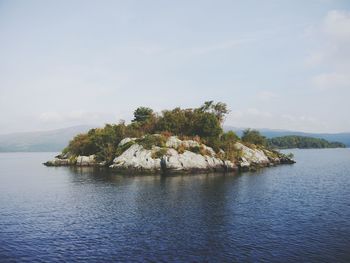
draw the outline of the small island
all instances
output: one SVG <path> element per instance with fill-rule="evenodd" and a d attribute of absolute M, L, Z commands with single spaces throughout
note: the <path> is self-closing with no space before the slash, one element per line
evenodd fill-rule
<path fill-rule="evenodd" d="M 233 131 L 224 132 L 222 126 L 225 116 L 229 111 L 225 103 L 208 101 L 198 108 L 182 109 L 178 107 L 171 110 L 165 110 L 158 114 L 148 107 L 139 107 L 134 112 L 134 118 L 129 125 L 122 121 L 118 124 L 106 124 L 104 128 L 95 128 L 84 134 L 80 134 L 73 138 L 61 154 L 44 164 L 48 166 L 82 166 L 105 167 L 121 172 L 136 173 L 164 173 L 226 172 L 254 170 L 258 168 L 282 164 L 294 164 L 293 155 L 286 155 L 269 147 L 267 139 L 255 130 L 246 129 L 240 139 Z"/>
<path fill-rule="evenodd" d="M 334 148 L 346 148 L 346 145 L 340 142 L 330 142 L 324 139 L 305 136 L 287 135 L 289 136 L 284 136 L 272 138 L 268 139 L 268 143 L 269 147 L 273 148 L 282 149 L 289 149 L 293 148 L 306 149 L 311 149 Z"/>

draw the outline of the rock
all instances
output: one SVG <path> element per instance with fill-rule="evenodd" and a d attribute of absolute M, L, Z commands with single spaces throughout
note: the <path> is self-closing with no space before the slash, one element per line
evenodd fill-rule
<path fill-rule="evenodd" d="M 204 170 L 208 168 L 209 166 L 204 156 L 189 151 L 185 151 L 183 154 L 179 154 L 176 150 L 172 151 L 171 150 L 171 155 L 165 157 L 165 166 L 166 170 L 178 171 L 185 170 Z"/>
<path fill-rule="evenodd" d="M 240 162 L 240 166 L 242 167 L 246 167 L 248 162 L 250 165 L 253 164 L 262 166 L 266 166 L 270 163 L 269 159 L 262 150 L 256 149 L 252 149 L 246 146 L 241 143 L 237 142 L 234 146 L 236 149 L 241 151 L 242 153 L 242 161 Z"/>
<path fill-rule="evenodd" d="M 203 144 L 201 145 L 206 152 L 209 153 L 210 156 L 216 156 L 216 154 L 214 150 L 210 147 Z"/>
<path fill-rule="evenodd" d="M 96 165 L 95 159 L 95 155 L 91 155 L 89 156 L 78 156 L 76 161 L 76 165 L 79 166 L 92 166 Z"/>
<path fill-rule="evenodd" d="M 156 172 L 161 170 L 161 159 L 157 158 L 153 159 L 151 154 L 158 149 L 150 150 L 144 149 L 140 144 L 134 144 L 125 151 L 119 156 L 114 159 L 113 164 L 109 167 L 112 168 L 128 169 L 137 170 L 144 170 Z"/>
<path fill-rule="evenodd" d="M 153 158 L 152 155 L 161 149 L 158 147 L 154 147 L 150 150 L 144 149 L 140 144 L 135 144 L 114 159 L 113 164 L 109 167 L 125 170 L 157 172 L 168 172 L 191 171 L 231 171 L 238 168 L 230 161 L 223 161 L 215 157 L 206 155 L 204 156 L 200 154 L 191 152 L 186 150 L 184 153 L 180 154 L 173 148 L 169 148 L 164 156 L 160 158 Z M 175 144 L 171 144 L 176 146 L 176 141 L 174 139 Z"/>
<path fill-rule="evenodd" d="M 172 136 L 168 138 L 166 142 L 166 147 L 170 148 L 174 148 L 177 149 L 182 143 L 182 141 L 175 136 Z"/>
<path fill-rule="evenodd" d="M 242 157 L 240 162 L 239 163 L 240 167 L 244 169 L 249 169 L 250 165 L 250 163 L 243 157 Z"/>
<path fill-rule="evenodd" d="M 224 166 L 227 172 L 228 171 L 233 171 L 238 169 L 238 168 L 235 164 L 228 160 L 225 160 L 224 162 Z"/>
<path fill-rule="evenodd" d="M 285 156 L 283 156 L 279 159 L 281 164 L 292 164 L 296 163 L 295 160 L 292 159 Z"/>
<path fill-rule="evenodd" d="M 187 148 L 196 147 L 200 147 L 200 143 L 196 142 L 198 141 L 190 140 L 186 140 L 182 141 L 183 145 Z"/>
<path fill-rule="evenodd" d="M 44 165 L 49 166 L 66 166 L 70 165 L 70 163 L 69 159 L 65 159 L 57 158 L 57 157 L 52 160 L 45 162 Z"/>
<path fill-rule="evenodd" d="M 200 147 L 200 143 L 196 142 L 198 141 L 190 140 L 183 140 L 183 141 L 177 138 L 179 137 L 176 136 L 172 136 L 168 138 L 166 143 L 166 147 L 170 148 L 174 148 L 176 149 L 180 147 L 182 145 L 186 148 L 196 147 Z"/>
<path fill-rule="evenodd" d="M 223 161 L 217 158 L 207 155 L 203 156 L 199 154 L 188 151 L 183 152 L 185 153 L 179 154 L 175 149 L 169 149 L 166 156 L 164 157 L 163 164 L 164 169 L 168 172 L 181 171 L 231 171 L 237 168 L 232 162 L 228 161 Z"/>
<path fill-rule="evenodd" d="M 125 138 L 119 142 L 118 146 L 122 146 L 131 141 L 134 141 L 138 138 Z"/>

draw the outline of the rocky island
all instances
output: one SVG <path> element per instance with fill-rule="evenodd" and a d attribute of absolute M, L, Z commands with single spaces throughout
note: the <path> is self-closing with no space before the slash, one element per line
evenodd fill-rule
<path fill-rule="evenodd" d="M 133 121 L 128 125 L 123 122 L 114 125 L 108 124 L 103 128 L 91 129 L 88 133 L 76 135 L 62 153 L 44 164 L 48 166 L 82 166 L 105 167 L 121 172 L 140 173 L 183 173 L 206 172 L 225 172 L 254 170 L 258 168 L 281 164 L 291 164 L 295 162 L 292 158 L 268 147 L 266 139 L 254 130 L 246 130 L 241 139 L 232 131 L 224 133 L 222 127 L 224 116 L 229 112 L 225 103 L 209 101 L 204 103 L 201 107 L 193 109 L 186 109 L 176 108 L 172 110 L 166 110 L 159 114 L 155 114 L 151 108 L 141 107 L 135 110 Z"/>

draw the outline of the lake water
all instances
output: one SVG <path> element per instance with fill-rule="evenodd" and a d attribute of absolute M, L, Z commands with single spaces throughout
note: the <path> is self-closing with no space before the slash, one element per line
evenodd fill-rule
<path fill-rule="evenodd" d="M 213 174 L 209 175 L 163 176 L 124 176 L 105 171 L 94 171 L 90 169 L 81 169 L 44 167 L 41 163 L 51 158 L 55 153 L 0 153 L 0 261 L 43 261 L 94 262 L 109 261 L 222 262 L 350 262 L 350 149 L 326 149 L 322 150 L 293 150 L 297 164 L 263 169 L 257 172 L 234 175 Z"/>

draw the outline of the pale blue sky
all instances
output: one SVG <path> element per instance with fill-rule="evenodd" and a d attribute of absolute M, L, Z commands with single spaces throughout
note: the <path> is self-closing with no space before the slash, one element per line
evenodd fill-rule
<path fill-rule="evenodd" d="M 178 1 L 0 1 L 0 133 L 51 129 L 81 124 L 101 124 L 122 119 L 130 120 L 133 110 L 140 105 L 148 106 L 158 111 L 165 108 L 182 107 L 196 107 L 206 100 L 225 101 L 232 111 L 226 120 L 226 124 L 239 127 L 268 128 L 320 132 L 333 132 L 350 131 L 350 0 L 306 0 Z"/>

